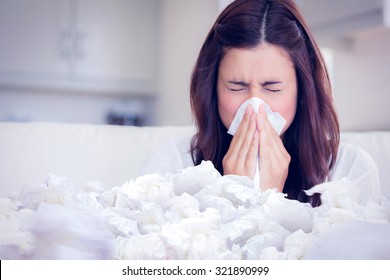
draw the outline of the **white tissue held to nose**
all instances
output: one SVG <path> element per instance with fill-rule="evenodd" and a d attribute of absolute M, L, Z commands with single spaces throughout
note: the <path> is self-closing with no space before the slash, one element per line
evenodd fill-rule
<path fill-rule="evenodd" d="M 236 133 L 238 127 L 241 122 L 246 110 L 247 106 L 251 105 L 255 113 L 258 114 L 259 112 L 259 105 L 263 104 L 269 121 L 279 136 L 281 134 L 282 130 L 286 123 L 286 120 L 277 112 L 273 112 L 268 104 L 261 99 L 256 97 L 254 97 L 245 101 L 239 108 L 229 128 L 228 133 L 232 135 Z"/>

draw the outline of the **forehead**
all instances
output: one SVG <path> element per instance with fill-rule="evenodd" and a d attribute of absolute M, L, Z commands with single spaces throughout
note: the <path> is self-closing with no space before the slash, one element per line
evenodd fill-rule
<path fill-rule="evenodd" d="M 271 75 L 272 76 L 282 77 L 292 73 L 291 71 L 295 72 L 293 63 L 290 58 L 289 54 L 282 48 L 271 44 L 263 44 L 254 48 L 247 49 L 239 48 L 230 48 L 225 50 L 225 54 L 220 64 L 220 74 L 223 75 L 237 76 L 242 79 L 247 77 L 248 79 L 254 75 L 267 76 Z"/>

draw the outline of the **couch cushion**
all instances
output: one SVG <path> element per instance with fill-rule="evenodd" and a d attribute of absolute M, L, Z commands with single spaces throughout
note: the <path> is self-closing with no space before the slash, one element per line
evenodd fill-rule
<path fill-rule="evenodd" d="M 76 186 L 83 186 L 90 181 L 98 181 L 108 188 L 120 185 L 126 181 L 138 176 L 138 172 L 145 156 L 158 143 L 169 138 L 193 134 L 193 126 L 136 127 L 130 127 L 99 125 L 76 124 L 40 123 L 0 123 L 0 196 L 9 195 L 12 191 L 17 192 L 23 184 L 42 183 L 50 173 L 68 178 Z M 390 132 L 343 132 L 342 140 L 359 146 L 370 154 L 377 163 L 380 174 L 382 193 L 390 198 Z"/>
<path fill-rule="evenodd" d="M 175 137 L 192 133 L 192 127 L 185 126 L 181 127 L 127 127 L 103 125 L 71 124 L 37 123 L 0 123 L 0 196 L 8 195 L 13 191 L 18 191 L 23 184 L 42 183 L 50 173 L 68 178 L 76 186 L 83 186 L 90 181 L 98 181 L 108 188 L 121 185 L 126 181 L 138 176 L 138 172 L 144 158 L 149 150 L 159 142 L 171 137 Z"/>

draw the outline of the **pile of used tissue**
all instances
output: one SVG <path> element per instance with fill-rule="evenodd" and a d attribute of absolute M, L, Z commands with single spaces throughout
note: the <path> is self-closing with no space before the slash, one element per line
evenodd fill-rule
<path fill-rule="evenodd" d="M 347 181 L 325 183 L 314 187 L 311 191 L 322 193 L 322 206 L 314 208 L 307 204 L 285 198 L 284 194 L 271 190 L 261 192 L 253 187 L 253 182 L 246 177 L 234 176 L 221 176 L 214 168 L 211 162 L 204 162 L 198 166 L 185 169 L 175 174 L 157 175 L 146 175 L 109 190 L 100 190 L 98 184 L 91 184 L 82 190 L 76 190 L 68 180 L 52 175 L 45 184 L 25 187 L 17 199 L 0 199 L 0 259 L 219 259 L 294 259 L 351 257 L 347 255 L 336 256 L 320 245 L 337 246 L 337 240 L 343 241 L 343 227 L 351 223 L 360 231 L 363 226 L 366 240 L 377 240 L 377 245 L 367 242 L 367 250 L 362 250 L 360 255 L 353 251 L 352 258 L 389 258 L 390 246 L 386 239 L 389 235 L 390 203 L 383 197 L 374 198 L 364 205 L 358 203 L 355 186 Z M 359 239 L 358 244 L 364 247 L 365 242 Z"/>

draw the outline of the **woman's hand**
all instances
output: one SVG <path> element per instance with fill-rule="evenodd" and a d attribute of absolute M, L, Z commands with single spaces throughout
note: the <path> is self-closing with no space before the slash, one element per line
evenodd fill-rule
<path fill-rule="evenodd" d="M 259 109 L 259 113 L 256 119 L 257 127 L 260 134 L 259 148 L 260 160 L 260 186 L 261 190 L 264 190 L 276 187 L 279 192 L 283 192 L 284 185 L 288 175 L 288 169 L 291 159 L 283 144 L 281 139 L 273 128 L 268 119 L 263 105 L 260 105 Z"/>
<path fill-rule="evenodd" d="M 252 106 L 248 106 L 241 122 L 232 140 L 229 148 L 222 162 L 224 171 L 224 175 L 231 174 L 247 176 L 253 179 L 256 169 L 257 159 L 259 152 L 259 133 L 256 128 L 256 116 L 253 110 Z"/>

